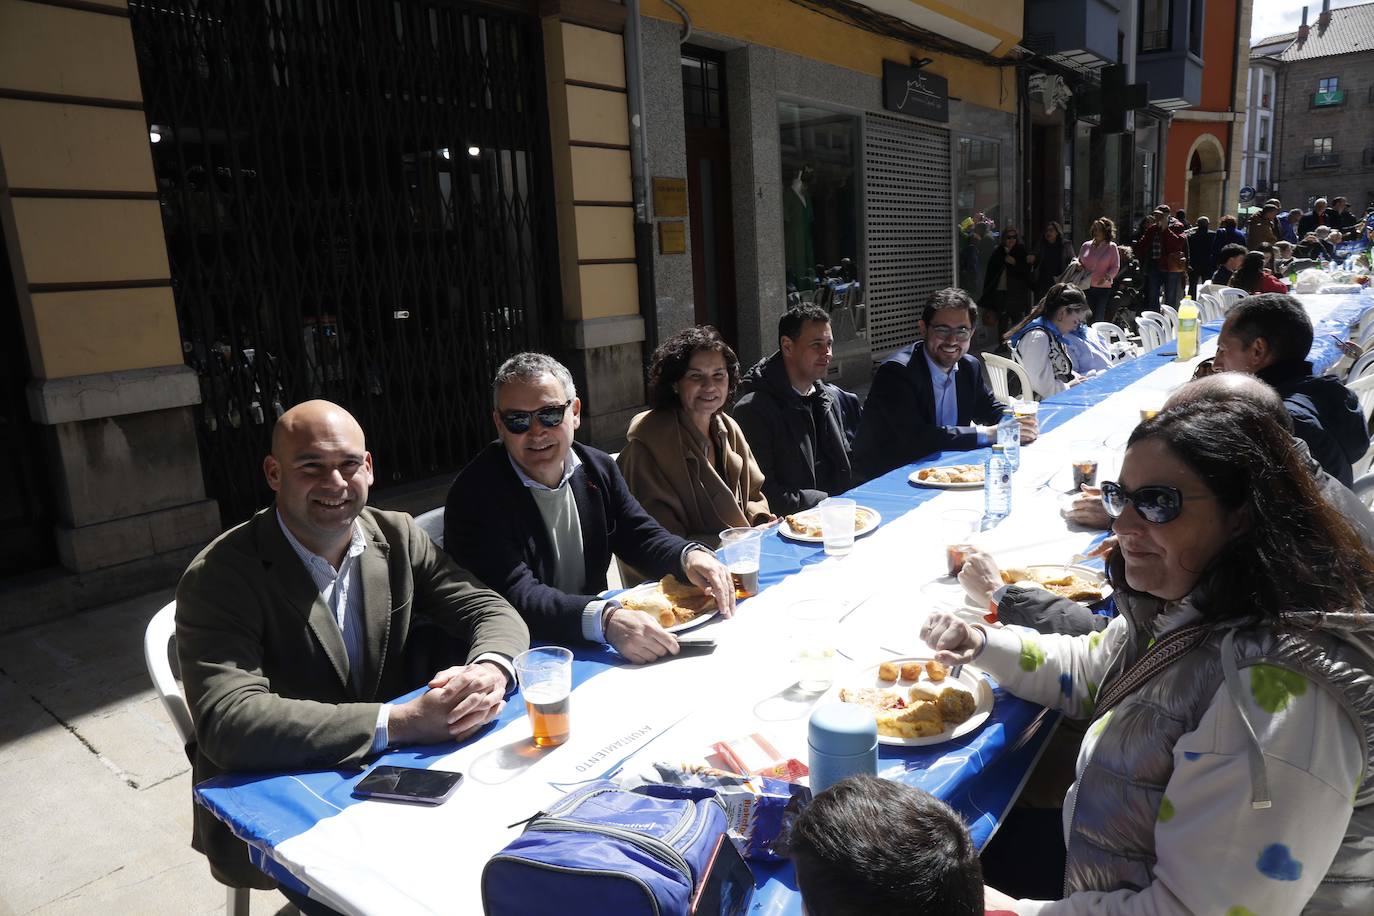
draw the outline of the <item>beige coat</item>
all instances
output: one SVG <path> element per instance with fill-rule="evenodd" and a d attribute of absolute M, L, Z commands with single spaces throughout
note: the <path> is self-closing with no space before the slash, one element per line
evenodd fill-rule
<path fill-rule="evenodd" d="M 627 444 L 617 460 L 632 493 L 650 515 L 672 533 L 716 548 L 721 529 L 755 525 L 768 519 L 770 511 L 762 490 L 763 477 L 741 429 L 730 416 L 718 412 L 712 419 L 712 438 L 722 458 L 724 479 L 707 456 L 707 442 L 681 408 L 660 408 L 637 415 L 629 426 Z"/>

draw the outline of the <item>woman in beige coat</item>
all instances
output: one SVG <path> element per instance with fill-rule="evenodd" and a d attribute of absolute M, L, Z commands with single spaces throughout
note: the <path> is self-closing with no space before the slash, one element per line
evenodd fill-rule
<path fill-rule="evenodd" d="M 671 532 L 716 548 L 722 529 L 762 524 L 773 520 L 761 488 L 763 477 L 740 427 L 723 410 L 736 392 L 740 376 L 738 357 L 711 326 L 695 326 L 679 332 L 656 349 L 649 373 L 649 402 L 653 408 L 633 418 L 627 434 L 628 442 L 617 460 L 632 493 L 655 519 Z"/>

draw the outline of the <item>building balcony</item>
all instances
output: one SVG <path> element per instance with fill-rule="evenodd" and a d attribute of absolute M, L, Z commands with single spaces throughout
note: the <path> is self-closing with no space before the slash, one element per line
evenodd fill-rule
<path fill-rule="evenodd" d="M 1309 153 L 1304 156 L 1304 167 L 1310 169 L 1337 167 L 1340 163 L 1340 153 Z"/>
<path fill-rule="evenodd" d="M 1085 69 L 1095 69 L 1118 62 L 1117 30 L 1120 7 L 1118 0 L 1026 0 L 1023 45 L 1042 55 L 1069 65 Z"/>
<path fill-rule="evenodd" d="M 1196 106 L 1201 100 L 1203 61 L 1182 46 L 1165 50 L 1142 51 L 1137 55 L 1136 82 L 1149 82 L 1148 96 L 1151 103 L 1161 108 L 1178 109 Z"/>

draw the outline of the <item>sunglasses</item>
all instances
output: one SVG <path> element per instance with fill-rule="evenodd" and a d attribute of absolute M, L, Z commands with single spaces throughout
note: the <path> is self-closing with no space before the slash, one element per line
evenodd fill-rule
<path fill-rule="evenodd" d="M 1153 485 L 1141 487 L 1133 491 L 1128 490 L 1113 481 L 1104 481 L 1101 485 L 1102 502 L 1107 514 L 1114 519 L 1119 518 L 1124 511 L 1127 503 L 1132 504 L 1142 519 L 1153 524 L 1163 524 L 1173 521 L 1180 515 L 1185 500 L 1210 498 L 1206 495 L 1186 496 L 1176 487 Z"/>
<path fill-rule="evenodd" d="M 551 428 L 558 427 L 563 421 L 567 410 L 571 404 L 572 399 L 562 404 L 544 407 L 534 411 L 510 411 L 500 414 L 501 422 L 511 434 L 524 434 L 531 428 L 533 418 L 537 418 L 542 427 Z"/>

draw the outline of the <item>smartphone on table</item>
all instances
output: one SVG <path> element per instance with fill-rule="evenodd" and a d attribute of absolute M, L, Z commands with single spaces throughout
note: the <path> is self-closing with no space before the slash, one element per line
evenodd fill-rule
<path fill-rule="evenodd" d="M 690 916 L 744 916 L 748 911 L 755 887 L 753 876 L 747 864 L 727 834 L 722 834 L 718 840 L 691 901 L 689 912 Z"/>
<path fill-rule="evenodd" d="M 462 773 L 441 770 L 388 765 L 378 765 L 368 772 L 353 790 L 353 794 L 358 796 L 403 801 L 433 805 L 441 804 L 451 796 L 463 779 Z"/>

